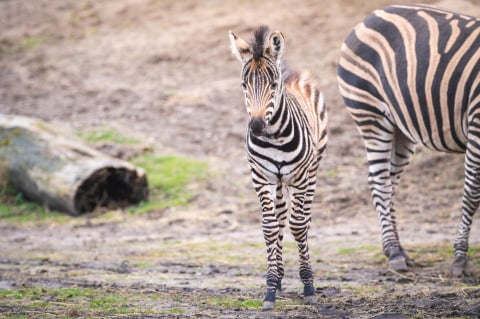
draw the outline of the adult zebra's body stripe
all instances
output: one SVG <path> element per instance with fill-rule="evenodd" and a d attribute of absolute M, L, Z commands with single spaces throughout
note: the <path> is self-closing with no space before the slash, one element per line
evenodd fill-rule
<path fill-rule="evenodd" d="M 316 84 L 307 73 L 292 73 L 285 66 L 282 57 L 284 46 L 284 38 L 280 32 L 270 33 L 267 27 L 260 27 L 254 34 L 252 41 L 249 45 L 230 31 L 232 53 L 243 63 L 241 75 L 246 107 L 250 119 L 246 139 L 247 160 L 251 169 L 253 185 L 262 206 L 262 226 L 267 249 L 267 291 L 262 308 L 266 310 L 274 308 L 275 297 L 281 290 L 281 283 L 284 273 L 282 251 L 283 230 L 288 213 L 288 207 L 284 197 L 284 188 L 290 197 L 291 209 L 289 226 L 298 246 L 300 266 L 300 277 L 304 285 L 305 303 L 313 303 L 316 299 L 313 284 L 313 272 L 311 267 L 307 240 L 311 217 L 311 209 L 315 189 L 318 164 L 326 149 L 327 137 L 326 125 L 327 119 L 323 97 Z"/>
<path fill-rule="evenodd" d="M 365 142 L 369 167 L 369 183 L 374 205 L 380 219 L 383 247 L 391 266 L 398 270 L 405 270 L 408 257 L 400 245 L 396 226 L 393 194 L 402 173 L 410 161 L 417 143 L 424 145 L 432 149 L 445 152 L 466 152 L 465 169 L 465 183 L 461 222 L 455 243 L 455 262 L 452 270 L 455 275 L 468 273 L 466 255 L 468 248 L 468 239 L 473 216 L 479 204 L 480 193 L 480 90 L 480 19 L 425 5 L 395 5 L 373 12 L 348 35 L 341 49 L 338 70 L 339 88 L 346 104 Z"/>

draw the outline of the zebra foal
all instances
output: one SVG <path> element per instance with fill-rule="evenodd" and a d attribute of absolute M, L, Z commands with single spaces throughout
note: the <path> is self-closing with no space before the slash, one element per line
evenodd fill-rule
<path fill-rule="evenodd" d="M 391 267 L 398 271 L 406 271 L 409 260 L 399 241 L 395 217 L 394 193 L 403 172 L 410 162 L 417 143 L 437 151 L 465 153 L 465 174 L 461 221 L 454 244 L 455 257 L 451 272 L 455 276 L 469 275 L 467 255 L 469 235 L 473 217 L 479 205 L 480 197 L 480 19 L 425 5 L 395 5 L 373 12 L 348 35 L 341 49 L 338 70 L 338 81 L 341 94 L 363 138 L 366 147 L 368 166 L 368 181 L 373 202 L 380 220 L 383 249 Z"/>
<path fill-rule="evenodd" d="M 273 309 L 276 297 L 281 292 L 281 283 L 284 273 L 282 254 L 283 232 L 289 209 L 283 194 L 284 187 L 289 196 L 291 209 L 289 222 L 290 230 L 296 241 L 299 255 L 299 273 L 304 286 L 304 303 L 315 303 L 316 299 L 307 239 L 311 218 L 311 210 L 315 189 L 318 164 L 326 149 L 327 137 L 326 125 L 327 118 L 323 97 L 315 82 L 310 79 L 307 73 L 292 73 L 286 67 L 282 59 L 285 43 L 283 35 L 279 31 L 270 33 L 268 27 L 262 26 L 256 30 L 249 44 L 230 31 L 229 35 L 232 53 L 242 62 L 241 78 L 246 107 L 249 119 L 246 141 L 247 160 L 251 170 L 253 185 L 261 204 L 262 212 L 262 227 L 267 249 L 267 290 L 263 304 L 263 310 Z"/>

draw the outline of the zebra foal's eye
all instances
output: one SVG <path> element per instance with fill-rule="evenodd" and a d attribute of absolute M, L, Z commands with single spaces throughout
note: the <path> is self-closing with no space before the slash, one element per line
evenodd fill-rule
<path fill-rule="evenodd" d="M 241 85 L 241 86 L 245 91 L 247 89 L 247 85 L 246 82 L 242 82 Z"/>
<path fill-rule="evenodd" d="M 277 82 L 272 82 L 270 85 L 272 89 L 276 89 L 278 85 Z"/>

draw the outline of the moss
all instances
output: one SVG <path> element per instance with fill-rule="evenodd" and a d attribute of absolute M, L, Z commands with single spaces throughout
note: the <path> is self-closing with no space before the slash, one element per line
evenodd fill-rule
<path fill-rule="evenodd" d="M 47 42 L 47 38 L 43 36 L 37 36 L 33 37 L 27 37 L 23 38 L 20 42 L 20 46 L 23 48 L 32 49 L 32 50 L 36 48 L 40 45 L 46 42 Z"/>
<path fill-rule="evenodd" d="M 45 207 L 36 203 L 26 200 L 21 192 L 17 192 L 13 187 L 7 186 L 0 194 L 0 220 L 15 223 L 29 222 L 34 221 L 38 222 L 55 221 L 60 222 L 68 220 L 68 216 L 60 214 L 56 211 L 52 211 Z"/>
<path fill-rule="evenodd" d="M 75 134 L 79 137 L 88 142 L 95 143 L 108 142 L 121 145 L 130 145 L 139 144 L 140 142 L 138 139 L 127 136 L 112 128 L 101 128 L 97 129 L 83 131 L 79 131 Z"/>
<path fill-rule="evenodd" d="M 141 213 L 160 209 L 173 206 L 179 206 L 186 205 L 195 195 L 187 189 L 192 182 L 201 181 L 207 174 L 207 166 L 206 162 L 188 158 L 176 156 L 158 156 L 152 153 L 148 153 L 136 157 L 131 161 L 136 165 L 146 170 L 150 191 L 150 200 L 143 203 L 139 206 L 131 209 L 130 213 Z"/>

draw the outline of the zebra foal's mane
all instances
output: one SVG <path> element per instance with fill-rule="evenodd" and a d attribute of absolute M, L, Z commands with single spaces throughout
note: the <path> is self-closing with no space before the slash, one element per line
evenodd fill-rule
<path fill-rule="evenodd" d="M 258 62 L 264 55 L 265 50 L 266 42 L 270 34 L 270 30 L 268 26 L 262 25 L 256 29 L 253 36 L 250 41 L 250 45 L 252 52 L 254 61 Z M 296 79 L 298 79 L 298 73 L 290 70 L 286 61 L 283 58 L 281 61 L 281 69 L 282 77 L 285 84 Z"/>
<path fill-rule="evenodd" d="M 261 25 L 260 27 L 255 30 L 253 37 L 251 40 L 250 45 L 253 55 L 253 59 L 258 62 L 263 55 L 265 46 L 265 43 L 269 34 L 270 34 L 269 27 L 264 25 Z"/>

